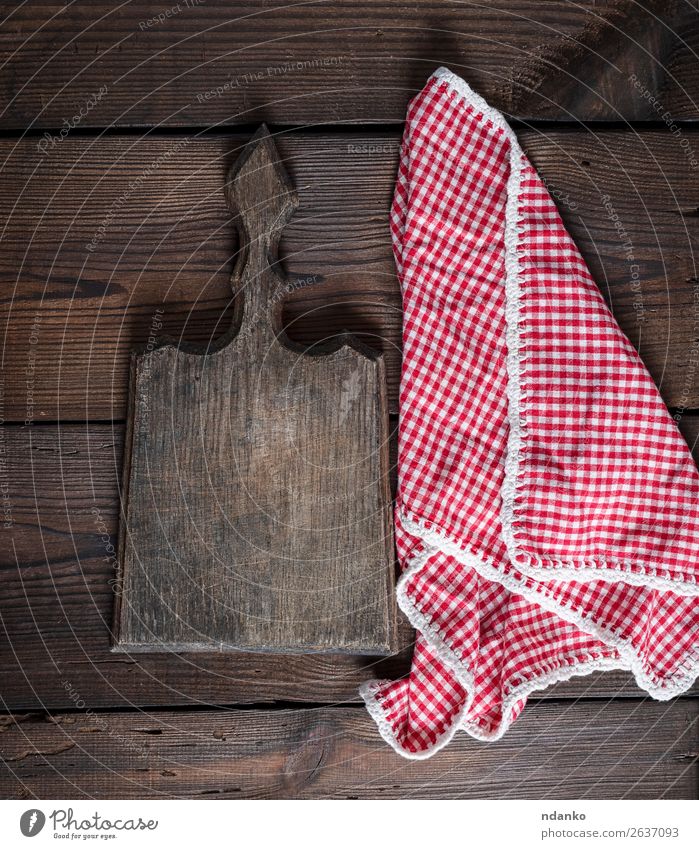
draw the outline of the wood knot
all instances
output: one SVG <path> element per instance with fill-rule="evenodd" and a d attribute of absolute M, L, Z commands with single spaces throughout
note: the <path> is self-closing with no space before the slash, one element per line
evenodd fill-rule
<path fill-rule="evenodd" d="M 319 776 L 327 761 L 328 744 L 331 740 L 333 731 L 322 726 L 314 728 L 305 740 L 300 741 L 298 745 L 289 755 L 284 764 L 282 772 L 282 785 L 289 793 L 294 793 L 314 783 Z"/>

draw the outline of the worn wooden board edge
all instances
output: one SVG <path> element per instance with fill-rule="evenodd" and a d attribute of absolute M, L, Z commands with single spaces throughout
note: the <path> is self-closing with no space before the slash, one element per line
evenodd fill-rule
<path fill-rule="evenodd" d="M 151 705 L 244 704 L 278 701 L 311 702 L 358 700 L 357 687 L 368 678 L 399 678 L 409 671 L 413 634 L 403 617 L 399 617 L 399 652 L 380 661 L 352 656 L 313 655 L 207 654 L 188 655 L 109 653 L 109 626 L 112 609 L 113 558 L 105 559 L 105 551 L 118 533 L 118 495 L 124 425 L 75 425 L 23 429 L 8 425 L 0 429 L 0 439 L 8 458 L 15 525 L 8 531 L 0 528 L 0 534 L 15 544 L 20 566 L 15 563 L 11 545 L 0 547 L 0 606 L 4 627 L 0 640 L 0 706 L 10 710 L 71 708 L 72 702 L 62 682 L 69 681 L 81 695 L 90 692 L 93 706 L 103 708 Z M 629 673 L 609 672 L 575 678 L 534 694 L 531 699 L 624 698 L 642 696 Z M 680 424 L 690 444 L 699 451 L 699 418 L 685 415 Z M 699 680 L 687 693 L 699 696 Z"/>
<path fill-rule="evenodd" d="M 501 740 L 484 744 L 459 731 L 448 746 L 428 760 L 408 761 L 396 754 L 382 739 L 364 707 L 268 710 L 146 711 L 8 715 L 0 718 L 0 794 L 5 798 L 37 797 L 42 798 L 371 798 L 686 798 L 696 798 L 699 700 L 680 699 L 673 702 L 627 701 L 530 704 Z"/>
<path fill-rule="evenodd" d="M 244 303 L 248 298 L 242 283 L 250 252 L 244 210 L 238 210 L 233 189 L 251 157 L 262 149 L 265 163 L 273 168 L 274 178 L 290 197 L 284 216 L 273 221 L 275 250 L 280 234 L 299 203 L 297 192 L 280 158 L 268 128 L 263 123 L 242 150 L 228 171 L 225 188 L 230 209 L 234 213 L 239 245 L 231 278 L 231 288 L 234 295 L 234 310 L 227 330 L 211 344 L 190 343 L 165 334 L 150 344 L 139 346 L 131 354 L 125 442 L 123 462 L 115 596 L 111 636 L 111 651 L 135 653 L 160 652 L 248 652 L 296 654 L 319 653 L 385 656 L 395 653 L 398 646 L 397 607 L 394 589 L 396 577 L 390 478 L 389 442 L 390 425 L 385 363 L 382 353 L 365 344 L 351 333 L 345 332 L 310 349 L 292 340 L 281 325 L 282 300 L 273 297 L 270 317 L 276 338 L 284 349 L 313 358 L 327 357 L 346 349 L 371 362 L 375 372 L 379 476 L 378 487 L 381 506 L 380 534 L 383 557 L 381 566 L 385 581 L 384 638 L 382 642 L 327 646 L 309 643 L 270 648 L 226 640 L 194 642 L 186 640 L 174 642 L 158 639 L 156 635 L 147 642 L 136 642 L 124 634 L 129 631 L 124 609 L 124 584 L 128 566 L 126 554 L 129 543 L 130 494 L 135 422 L 140 408 L 136 390 L 140 371 L 163 350 L 170 349 L 175 353 L 205 359 L 234 345 L 243 328 L 245 317 Z M 287 279 L 273 258 L 269 256 L 269 270 L 281 286 Z M 255 322 L 265 321 L 260 315 Z"/>
<path fill-rule="evenodd" d="M 138 358 L 145 354 L 145 350 L 132 352 L 130 360 L 129 383 L 127 398 L 127 416 L 125 425 L 124 444 L 122 459 L 122 472 L 119 490 L 118 531 L 117 561 L 114 579 L 114 597 L 110 638 L 110 651 L 119 652 L 121 644 L 119 639 L 122 617 L 124 566 L 124 553 L 126 546 L 126 541 L 128 521 L 128 513 L 127 508 L 129 496 L 129 486 L 131 478 L 131 465 L 133 445 L 134 418 L 136 408 L 135 397 L 135 390 Z"/>
<path fill-rule="evenodd" d="M 216 646 L 209 642 L 181 642 L 171 643 L 159 640 L 146 643 L 133 642 L 123 637 L 123 584 L 125 569 L 126 538 L 128 533 L 128 511 L 135 412 L 137 400 L 135 396 L 136 378 L 139 365 L 157 350 L 168 347 L 181 349 L 177 341 L 166 337 L 157 346 L 132 353 L 128 401 L 128 415 L 126 421 L 120 497 L 117 566 L 114 582 L 114 601 L 110 639 L 110 651 L 117 654 L 188 653 L 235 653 L 246 652 L 264 654 L 319 654 L 385 657 L 393 655 L 400 650 L 397 603 L 395 594 L 396 568 L 390 471 L 390 428 L 384 359 L 382 354 L 370 348 L 350 334 L 344 334 L 323 347 L 317 346 L 313 355 L 323 356 L 338 351 L 347 345 L 374 362 L 377 370 L 377 401 L 381 422 L 380 429 L 384 437 L 380 439 L 378 454 L 381 472 L 379 484 L 383 506 L 381 523 L 386 561 L 382 567 L 386 583 L 385 640 L 374 645 L 329 648 L 307 645 L 297 648 L 287 647 L 282 651 L 220 641 Z M 184 342 L 186 352 L 202 356 L 210 349 L 206 346 L 194 347 Z M 238 329 L 237 318 L 225 337 L 233 339 Z M 307 350 L 289 340 L 289 350 Z"/>

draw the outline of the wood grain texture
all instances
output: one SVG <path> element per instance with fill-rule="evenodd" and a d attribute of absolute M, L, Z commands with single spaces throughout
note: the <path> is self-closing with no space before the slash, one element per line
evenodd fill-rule
<path fill-rule="evenodd" d="M 537 695 L 503 741 L 484 746 L 461 734 L 430 762 L 405 762 L 385 745 L 358 700 L 357 686 L 367 678 L 402 676 L 409 671 L 413 632 L 400 618 L 398 651 L 387 657 L 237 653 L 113 654 L 110 645 L 130 352 L 136 344 L 155 349 L 166 333 L 188 344 L 215 346 L 235 318 L 229 280 L 239 248 L 224 191 L 225 174 L 248 136 L 237 131 L 266 120 L 281 129 L 311 125 L 278 138 L 282 158 L 300 190 L 300 209 L 283 236 L 281 252 L 291 283 L 282 314 L 287 333 L 300 346 L 331 342 L 347 329 L 385 356 L 391 410 L 396 413 L 402 315 L 387 220 L 405 106 L 437 66 L 447 63 L 498 108 L 523 121 L 552 120 L 518 132 L 617 318 L 649 367 L 697 458 L 699 439 L 699 287 L 696 265 L 699 183 L 699 109 L 698 0 L 486 0 L 476 3 L 322 0 L 290 4 L 209 0 L 157 20 L 171 3 L 0 2 L 0 119 L 3 178 L 0 213 L 0 707 L 16 714 L 0 716 L 0 796 L 14 798 L 519 798 L 696 798 L 699 690 L 666 704 L 642 700 L 628 673 L 602 673 L 556 685 Z M 594 131 L 596 121 L 637 121 L 636 129 Z M 321 709 L 279 709 L 303 703 L 325 703 Z M 391 133 L 351 125 L 396 125 Z M 123 135 L 88 128 L 129 127 Z M 594 122 L 587 129 L 571 130 L 575 120 Z M 1 426 L 4 419 L 33 426 Z"/>
<path fill-rule="evenodd" d="M 333 702 L 358 699 L 357 689 L 361 681 L 374 677 L 398 677 L 408 669 L 413 634 L 403 621 L 400 638 L 403 651 L 385 659 L 347 655 L 282 655 L 247 653 L 204 653 L 116 655 L 110 652 L 119 505 L 119 479 L 122 467 L 123 426 L 77 425 L 60 427 L 0 428 L 0 484 L 8 486 L 10 528 L 0 524 L 0 705 L 13 708 L 71 706 L 68 688 L 73 688 L 93 706 L 112 706 L 186 704 L 192 705 L 287 701 Z"/>
<path fill-rule="evenodd" d="M 35 141 L 0 140 L 5 188 L 0 199 L 1 246 L 0 259 L 2 360 L 4 416 L 11 421 L 125 419 L 130 352 L 136 344 L 153 346 L 164 333 L 191 343 L 214 343 L 231 323 L 232 305 L 229 280 L 237 249 L 232 218 L 224 197 L 225 174 L 245 137 L 67 139 L 47 158 L 38 153 Z M 699 409 L 698 345 L 699 285 L 697 276 L 699 171 L 688 166 L 681 140 L 667 133 L 546 131 L 520 132 L 521 141 L 549 187 L 570 230 L 621 325 L 644 359 L 669 406 Z M 344 133 L 313 135 L 294 133 L 276 137 L 281 156 L 299 191 L 300 207 L 282 238 L 281 251 L 291 282 L 283 319 L 290 337 L 301 344 L 333 340 L 346 329 L 385 355 L 391 411 L 396 412 L 400 363 L 401 305 L 390 244 L 388 214 L 397 159 L 398 133 Z M 683 137 L 699 157 L 699 133 L 684 131 Z"/>
<path fill-rule="evenodd" d="M 399 633 L 400 652 L 385 659 L 335 655 L 190 654 L 114 655 L 109 651 L 116 555 L 119 479 L 122 466 L 123 426 L 98 425 L 22 428 L 0 427 L 0 464 L 0 484 L 9 483 L 11 528 L 0 527 L 0 682 L 0 705 L 9 710 L 41 709 L 58 710 L 74 706 L 71 690 L 93 707 L 267 703 L 276 701 L 321 702 L 357 701 L 359 683 L 373 677 L 397 678 L 409 671 L 413 632 L 401 617 Z M 614 672 L 573 679 L 542 692 L 541 698 L 620 697 L 640 695 L 628 673 Z M 682 421 L 685 435 L 696 448 L 699 437 L 699 420 L 685 415 Z"/>
<path fill-rule="evenodd" d="M 170 341 L 132 356 L 113 649 L 121 651 L 212 651 L 341 652 L 370 655 L 390 654 L 396 643 L 396 615 L 385 371 L 382 356 L 347 335 L 311 353 L 292 343 L 281 330 L 281 303 L 289 285 L 278 263 L 279 236 L 299 203 L 297 195 L 264 124 L 245 148 L 228 176 L 229 205 L 235 212 L 241 247 L 231 283 L 240 317 L 214 348 L 185 346 Z"/>
<path fill-rule="evenodd" d="M 385 798 L 694 799 L 696 790 L 696 759 L 699 701 L 679 700 L 666 704 L 647 701 L 530 705 L 503 740 L 485 745 L 459 732 L 449 746 L 427 761 L 405 761 L 380 738 L 372 720 L 361 707 L 311 710 L 111 713 L 7 717 L 0 733 L 0 792 L 4 798 Z"/>
<path fill-rule="evenodd" d="M 467 78 L 495 107 L 522 118 L 602 120 L 658 119 L 658 112 L 630 79 L 632 73 L 671 116 L 697 118 L 699 32 L 694 24 L 695 0 L 547 0 L 486 0 L 476 3 L 423 2 L 409 5 L 399 0 L 369 0 L 360 6 L 350 0 L 285 4 L 276 1 L 262 4 L 209 0 L 166 16 L 167 4 L 148 2 L 113 3 L 106 0 L 62 6 L 37 0 L 27 3 L 2 2 L 4 56 L 0 73 L 1 127 L 69 127 L 77 115 L 79 126 L 216 126 L 265 121 L 293 125 L 363 122 L 402 122 L 407 102 L 434 69 L 444 63 Z"/>

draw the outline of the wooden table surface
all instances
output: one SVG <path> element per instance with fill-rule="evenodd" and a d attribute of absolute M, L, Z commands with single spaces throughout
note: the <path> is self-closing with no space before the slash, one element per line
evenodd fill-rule
<path fill-rule="evenodd" d="M 540 693 L 501 742 L 483 745 L 462 734 L 430 761 L 406 762 L 384 744 L 356 695 L 359 682 L 375 676 L 401 676 L 409 669 L 412 631 L 401 625 L 401 651 L 393 657 L 234 655 L 114 655 L 109 648 L 129 351 L 162 333 L 200 342 L 223 334 L 231 315 L 230 275 L 237 244 L 223 189 L 225 170 L 260 121 L 267 120 L 302 201 L 283 238 L 282 253 L 294 283 L 283 313 L 290 336 L 309 344 L 349 328 L 386 356 L 393 428 L 396 422 L 401 326 L 400 297 L 391 254 L 387 218 L 406 103 L 435 68 L 446 63 L 509 116 L 622 327 L 637 347 L 692 448 L 699 443 L 699 124 L 699 13 L 696 0 L 528 0 L 241 3 L 227 1 L 0 4 L 0 159 L 2 163 L 0 281 L 2 348 L 0 387 L 0 797 L 319 798 L 696 798 L 699 689 L 669 703 L 652 702 L 621 672 L 578 678 Z"/>

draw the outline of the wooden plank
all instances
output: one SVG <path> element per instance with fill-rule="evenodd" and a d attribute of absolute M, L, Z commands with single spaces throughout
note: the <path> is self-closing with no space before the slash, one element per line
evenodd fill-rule
<path fill-rule="evenodd" d="M 386 387 L 383 357 L 351 336 L 339 336 L 334 344 L 309 352 L 294 344 L 281 330 L 281 300 L 288 283 L 279 270 L 277 252 L 281 233 L 298 204 L 297 192 L 280 162 L 268 129 L 263 125 L 244 149 L 229 176 L 229 204 L 239 213 L 238 228 L 242 244 L 231 287 L 239 294 L 239 320 L 215 349 L 184 347 L 168 342 L 132 357 L 114 632 L 114 651 L 208 651 L 313 652 L 388 655 L 396 648 L 396 615 Z"/>
<path fill-rule="evenodd" d="M 215 0 L 173 8 L 141 0 L 117 5 L 105 0 L 56 7 L 52 2 L 12 3 L 3 1 L 3 58 L 0 85 L 3 127 L 65 128 L 93 126 L 199 126 L 267 122 L 299 125 L 358 122 L 402 122 L 407 101 L 437 66 L 445 63 L 464 76 L 495 106 L 523 118 L 659 120 L 664 111 L 675 117 L 697 118 L 699 32 L 694 25 L 695 0 L 548 0 L 486 0 L 476 3 L 427 2 L 414 5 L 392 0 L 358 6 L 354 1 L 256 4 Z M 633 74 L 643 88 L 633 86 Z"/>
<path fill-rule="evenodd" d="M 4 516 L 9 516 L 10 529 L 0 525 L 0 655 L 1 705 L 10 710 L 70 708 L 73 704 L 69 691 L 75 690 L 93 707 L 259 703 L 280 700 L 323 703 L 358 700 L 357 689 L 361 681 L 375 677 L 397 678 L 409 672 L 412 632 L 403 619 L 398 636 L 402 649 L 395 656 L 381 660 L 351 656 L 289 656 L 242 653 L 224 657 L 218 654 L 167 654 L 114 656 L 109 650 L 113 596 L 119 481 L 124 431 L 122 425 L 71 426 L 0 429 L 0 473 L 2 493 L 7 485 L 9 502 L 2 502 Z M 541 698 L 639 696 L 639 692 L 628 673 L 615 672 L 574 679 L 542 692 Z M 692 419 L 694 439 L 699 435 L 699 421 Z"/>
<path fill-rule="evenodd" d="M 33 141 L 0 140 L 5 182 L 0 204 L 1 239 L 0 270 L 4 417 L 9 421 L 125 419 L 129 355 L 134 345 L 152 345 L 163 333 L 198 344 L 221 337 L 232 321 L 229 279 L 236 253 L 233 222 L 224 199 L 225 173 L 245 137 L 66 139 L 57 153 L 43 159 Z M 519 137 L 555 196 L 566 222 L 622 326 L 643 357 L 669 405 L 689 409 L 699 408 L 698 348 L 699 280 L 695 261 L 699 231 L 695 200 L 699 195 L 699 169 L 688 169 L 679 139 L 665 132 L 522 132 Z M 396 411 L 400 361 L 401 307 L 390 243 L 388 215 L 397 157 L 398 133 L 310 135 L 297 133 L 277 137 L 281 155 L 299 190 L 300 208 L 286 229 L 281 248 L 293 280 L 284 313 L 289 336 L 303 344 L 331 340 L 346 329 L 385 354 L 391 411 Z M 699 151 L 699 133 L 684 134 Z"/>
<path fill-rule="evenodd" d="M 451 744 L 427 761 L 407 761 L 395 753 L 379 736 L 375 726 L 363 708 L 300 710 L 95 713 L 80 711 L 68 715 L 7 717 L 0 735 L 0 792 L 4 798 L 345 798 L 383 798 L 694 799 L 696 790 L 699 700 L 679 700 L 668 704 L 645 701 L 530 705 L 500 742 L 485 744 L 458 732 Z"/>
<path fill-rule="evenodd" d="M 116 568 L 117 523 L 124 426 L 92 425 L 59 427 L 0 428 L 0 483 L 3 495 L 8 485 L 8 501 L 2 501 L 4 522 L 0 525 L 0 676 L 0 707 L 70 706 L 69 687 L 83 693 L 92 706 L 121 706 L 155 704 L 221 704 L 277 701 L 357 701 L 359 682 L 372 677 L 398 677 L 408 669 L 413 633 L 401 619 L 400 644 L 405 650 L 385 659 L 347 655 L 289 655 L 243 653 L 115 655 L 109 651 Z"/>
<path fill-rule="evenodd" d="M 696 463 L 699 465 L 699 416 L 685 413 L 676 415 L 677 424 L 685 439 L 692 453 Z"/>
<path fill-rule="evenodd" d="M 234 219 L 225 202 L 225 176 L 246 137 L 216 138 L 67 140 L 61 154 L 39 164 L 35 142 L 5 145 L 7 179 L 16 189 L 0 198 L 5 213 L 0 268 L 4 376 L 4 415 L 8 420 L 101 419 L 125 418 L 130 351 L 137 345 L 152 345 L 164 334 L 193 343 L 213 342 L 227 331 L 232 319 L 230 277 L 237 250 Z M 385 352 L 392 399 L 395 406 L 401 319 L 400 298 L 391 254 L 387 218 L 397 147 L 397 135 L 388 137 L 340 136 L 317 143 L 313 137 L 279 140 L 282 153 L 300 194 L 300 207 L 285 232 L 281 250 L 292 278 L 286 317 L 292 337 L 302 343 L 331 340 L 346 329 Z M 27 369 L 31 369 L 31 393 L 27 386 Z M 115 164 L 105 173 L 105 160 Z"/>

